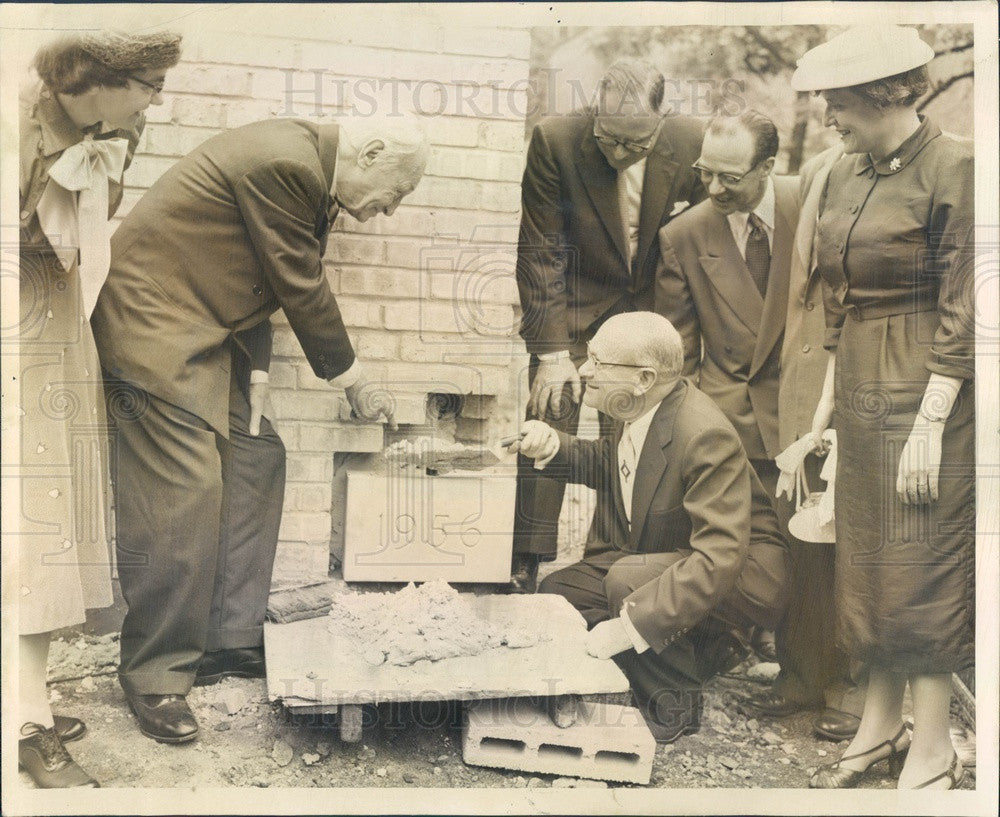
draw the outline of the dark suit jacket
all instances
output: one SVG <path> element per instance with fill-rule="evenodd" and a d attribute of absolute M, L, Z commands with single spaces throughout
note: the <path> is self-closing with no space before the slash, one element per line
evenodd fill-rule
<path fill-rule="evenodd" d="M 766 298 L 761 296 L 736 245 L 726 217 L 718 213 L 708 199 L 660 230 L 661 259 L 656 282 L 656 310 L 667 317 L 681 333 L 689 366 L 696 362 L 702 345 L 698 387 L 715 400 L 736 429 L 750 458 L 773 459 L 781 450 L 778 432 L 778 389 L 783 330 L 785 326 L 793 236 L 798 216 L 798 184 L 795 178 L 774 178 L 776 206 L 775 225 Z"/>
<path fill-rule="evenodd" d="M 566 470 L 570 481 L 584 483 L 597 490 L 597 512 L 612 523 L 606 531 L 610 546 L 631 553 L 678 553 L 678 559 L 657 579 L 639 588 L 626 599 L 630 619 L 640 634 L 658 652 L 714 610 L 731 619 L 731 613 L 770 628 L 778 622 L 786 604 L 788 553 L 768 497 L 749 463 L 735 431 L 713 401 L 684 379 L 658 407 L 639 457 L 632 500 L 631 530 L 625 516 L 618 474 L 617 450 L 622 424 L 617 423 L 612 437 L 585 441 L 559 432 L 560 450 L 549 466 Z"/>
<path fill-rule="evenodd" d="M 681 202 L 695 203 L 705 197 L 704 188 L 691 167 L 700 154 L 703 123 L 684 115 L 669 115 L 647 160 L 643 184 L 638 251 L 630 269 L 625 229 L 618 201 L 617 172 L 606 161 L 593 136 L 594 114 L 585 111 L 570 115 L 547 118 L 535 127 L 529 147 L 522 185 L 522 210 L 517 267 L 517 277 L 523 314 L 521 332 L 530 353 L 553 351 L 590 338 L 605 318 L 617 313 L 652 309 L 654 276 L 659 252 L 655 233 L 670 220 L 674 205 Z"/>
<path fill-rule="evenodd" d="M 282 307 L 316 375 L 327 380 L 348 369 L 355 356 L 322 265 L 337 150 L 338 127 L 277 118 L 228 131 L 205 142 L 161 177 L 128 215 L 113 238 L 111 271 L 100 296 L 92 321 L 102 365 L 112 374 L 201 417 L 220 433 L 227 436 L 231 343 L 243 344 L 256 367 L 266 369 L 270 351 L 270 314 Z"/>

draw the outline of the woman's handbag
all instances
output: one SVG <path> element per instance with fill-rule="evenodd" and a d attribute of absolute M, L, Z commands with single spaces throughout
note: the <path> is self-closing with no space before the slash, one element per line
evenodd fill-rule
<path fill-rule="evenodd" d="M 825 491 L 811 491 L 806 478 L 803 464 L 806 456 L 813 451 L 811 444 L 804 440 L 797 441 L 775 459 L 782 472 L 782 479 L 779 483 L 779 493 L 783 484 L 787 490 L 789 478 L 793 484 L 795 511 L 788 524 L 790 534 L 803 542 L 826 543 L 835 543 L 834 498 L 837 451 L 836 431 L 829 429 L 823 433 L 823 440 L 830 445 L 820 476 L 827 483 Z"/>

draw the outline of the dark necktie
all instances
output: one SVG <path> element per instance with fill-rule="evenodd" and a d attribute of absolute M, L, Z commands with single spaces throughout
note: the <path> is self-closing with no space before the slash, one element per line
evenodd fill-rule
<path fill-rule="evenodd" d="M 750 230 L 746 245 L 745 256 L 746 263 L 751 276 L 762 296 L 766 293 L 770 260 L 770 252 L 767 235 L 762 220 L 755 214 L 750 212 L 748 220 Z"/>

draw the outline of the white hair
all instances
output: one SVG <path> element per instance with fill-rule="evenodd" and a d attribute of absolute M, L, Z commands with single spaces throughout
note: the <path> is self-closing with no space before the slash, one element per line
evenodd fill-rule
<path fill-rule="evenodd" d="M 378 113 L 364 116 L 357 114 L 339 119 L 342 137 L 356 150 L 373 140 L 381 141 L 384 145 L 384 158 L 392 162 L 411 163 L 419 167 L 421 174 L 426 163 L 429 142 L 427 135 L 420 120 L 413 114 L 400 112 L 387 115 Z"/>

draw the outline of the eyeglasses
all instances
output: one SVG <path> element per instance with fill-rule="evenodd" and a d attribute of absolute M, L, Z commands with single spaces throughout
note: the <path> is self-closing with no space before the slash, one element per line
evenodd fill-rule
<path fill-rule="evenodd" d="M 702 183 L 707 186 L 711 182 L 712 178 L 717 178 L 723 186 L 729 188 L 737 186 L 740 183 L 762 163 L 758 161 L 747 171 L 739 176 L 729 173 L 717 173 L 706 168 L 696 163 L 692 165 L 692 169 L 699 173 Z"/>
<path fill-rule="evenodd" d="M 164 79 L 156 83 L 150 83 L 131 74 L 125 74 L 126 77 L 143 86 L 151 90 L 155 94 L 160 94 L 163 92 L 165 85 Z"/>
<path fill-rule="evenodd" d="M 595 129 L 593 133 L 594 138 L 601 145 L 613 149 L 620 146 L 626 150 L 633 153 L 641 153 L 650 150 L 655 142 L 658 136 L 663 123 L 662 117 L 653 132 L 644 143 L 616 139 L 596 132 L 598 125 L 595 125 Z"/>
<path fill-rule="evenodd" d="M 652 367 L 647 364 L 633 364 L 605 361 L 601 361 L 588 347 L 587 354 L 588 361 L 596 370 L 604 366 L 614 366 L 643 369 Z"/>

